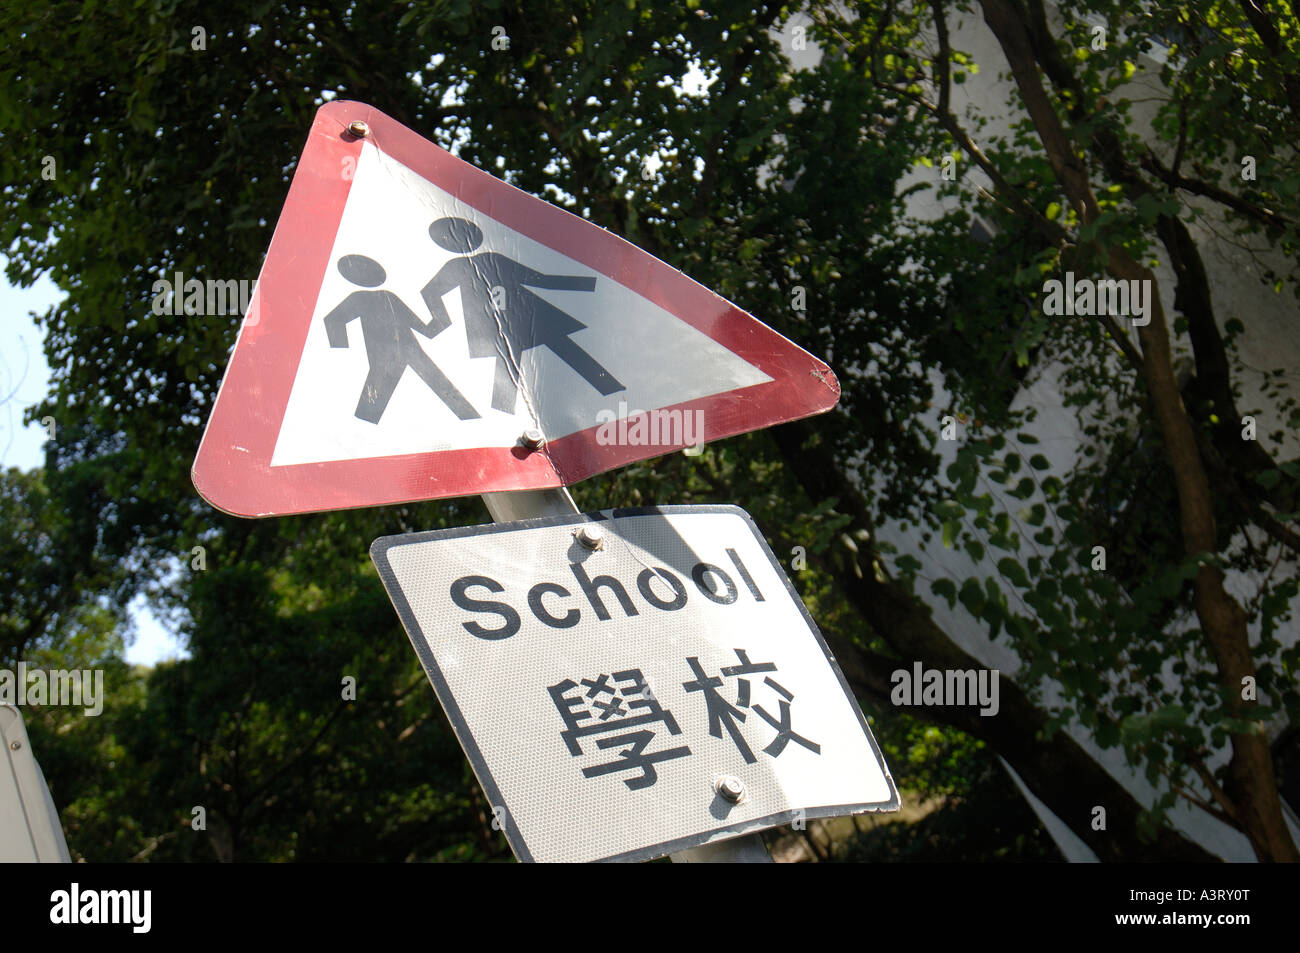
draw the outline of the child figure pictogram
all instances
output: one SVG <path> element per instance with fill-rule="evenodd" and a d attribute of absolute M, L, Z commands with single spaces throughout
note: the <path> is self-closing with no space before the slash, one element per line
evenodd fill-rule
<path fill-rule="evenodd" d="M 374 424 L 379 422 L 405 370 L 410 367 L 440 400 L 462 420 L 476 419 L 481 416 L 418 344 L 414 331 L 430 339 L 447 328 L 451 322 L 444 312 L 435 312 L 429 322 L 423 322 L 394 292 L 387 290 L 359 290 L 353 292 L 324 317 L 324 321 L 331 348 L 349 347 L 346 326 L 353 320 L 360 320 L 369 366 L 369 371 L 355 411 L 356 417 Z M 386 281 L 386 273 L 380 264 L 363 255 L 347 255 L 338 259 L 337 268 L 347 280 L 366 289 L 376 289 Z"/>
<path fill-rule="evenodd" d="M 587 326 L 531 292 L 528 288 L 594 292 L 596 278 L 543 274 L 495 251 L 468 255 L 482 244 L 483 232 L 469 220 L 451 217 L 437 220 L 429 228 L 430 237 L 442 248 L 465 255 L 448 261 L 420 292 L 434 320 L 444 327 L 451 322 L 441 297 L 457 287 L 461 290 L 470 358 L 496 357 L 492 405 L 497 410 L 513 414 L 519 387 L 514 372 L 525 350 L 545 346 L 603 396 L 623 390 L 625 386 L 569 337 Z"/>

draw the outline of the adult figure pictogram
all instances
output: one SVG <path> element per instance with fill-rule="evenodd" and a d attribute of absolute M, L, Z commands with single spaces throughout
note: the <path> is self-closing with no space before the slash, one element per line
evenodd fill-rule
<path fill-rule="evenodd" d="M 394 292 L 386 290 L 359 290 L 352 293 L 324 317 L 330 347 L 348 348 L 347 324 L 359 318 L 370 368 L 354 416 L 371 423 L 379 422 L 405 370 L 410 367 L 440 400 L 462 420 L 480 418 L 476 410 L 422 349 L 413 332 L 431 339 L 450 325 L 450 318 L 435 311 L 430 322 L 423 322 Z M 363 255 L 346 255 L 337 262 L 338 271 L 350 282 L 368 289 L 376 289 L 386 281 L 386 273 L 380 264 Z"/>
<path fill-rule="evenodd" d="M 496 356 L 492 408 L 509 413 L 514 411 L 518 389 L 516 375 L 524 351 L 544 345 L 603 396 L 625 389 L 623 385 L 569 337 L 587 326 L 532 292 L 528 288 L 593 292 L 596 278 L 543 274 L 495 251 L 470 255 L 483 241 L 482 231 L 469 220 L 451 217 L 437 220 L 429 228 L 430 237 L 442 248 L 465 255 L 448 261 L 420 292 L 434 320 L 444 326 L 450 322 L 441 296 L 458 287 L 461 291 L 470 358 Z"/>

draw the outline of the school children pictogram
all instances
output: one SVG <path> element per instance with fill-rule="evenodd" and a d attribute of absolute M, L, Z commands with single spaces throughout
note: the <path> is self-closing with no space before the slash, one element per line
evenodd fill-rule
<path fill-rule="evenodd" d="M 616 378 L 570 338 L 587 326 L 532 292 L 528 288 L 594 292 L 596 278 L 544 274 L 496 251 L 473 253 L 483 242 L 483 232 L 473 223 L 463 218 L 447 217 L 432 223 L 428 234 L 442 248 L 464 255 L 448 261 L 422 290 L 422 297 L 435 320 L 451 323 L 441 297 L 452 289 L 460 289 L 467 328 L 470 358 L 496 357 L 491 407 L 499 411 L 514 412 L 519 384 L 516 369 L 523 352 L 541 346 L 549 349 L 600 394 L 606 396 L 625 389 Z"/>
<path fill-rule="evenodd" d="M 478 414 L 455 386 L 420 347 L 413 333 L 432 338 L 452 324 L 444 312 L 435 312 L 429 321 L 421 321 L 393 291 L 377 290 L 387 277 L 380 263 L 361 255 L 348 255 L 338 260 L 337 269 L 348 281 L 365 289 L 353 292 L 323 318 L 332 348 L 348 348 L 347 325 L 355 319 L 360 321 L 369 366 L 369 370 L 354 416 L 371 423 L 379 422 L 403 373 L 409 367 L 462 420 L 477 418 Z"/>
<path fill-rule="evenodd" d="M 195 485 L 211 504 L 238 515 L 259 516 L 568 485 L 615 467 L 832 407 L 839 390 L 827 366 L 678 271 L 616 236 L 470 166 L 368 106 L 332 101 L 316 115 L 193 468 Z M 658 442 L 604 440 L 610 419 L 628 418 L 627 434 L 660 411 L 699 422 L 693 431 L 656 429 Z M 544 434 L 545 451 L 522 453 L 521 436 L 536 429 Z M 370 130 L 361 138 L 346 131 L 355 119 Z"/>

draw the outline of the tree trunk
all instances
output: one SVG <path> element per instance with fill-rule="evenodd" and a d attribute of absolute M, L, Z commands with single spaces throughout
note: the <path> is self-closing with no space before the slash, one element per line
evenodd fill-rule
<path fill-rule="evenodd" d="M 1188 555 L 1210 554 L 1217 550 L 1215 521 L 1207 475 L 1198 450 L 1194 428 L 1183 404 L 1172 365 L 1166 320 L 1153 274 L 1116 246 L 1107 251 L 1108 272 L 1118 279 L 1149 281 L 1152 290 L 1150 323 L 1139 329 L 1147 385 L 1179 498 L 1180 528 Z M 997 37 L 1056 176 L 1085 223 L 1094 223 L 1100 212 L 1087 173 L 1042 86 L 1032 47 L 1022 18 L 1009 0 L 981 0 L 986 22 Z M 1269 747 L 1261 726 L 1257 731 L 1233 734 L 1230 771 L 1234 781 L 1233 801 L 1236 817 L 1260 861 L 1300 861 L 1300 856 L 1283 820 Z M 1225 590 L 1220 569 L 1202 564 L 1194 581 L 1194 605 L 1234 718 L 1249 719 L 1256 703 L 1241 699 L 1243 679 L 1255 675 L 1244 610 Z"/>

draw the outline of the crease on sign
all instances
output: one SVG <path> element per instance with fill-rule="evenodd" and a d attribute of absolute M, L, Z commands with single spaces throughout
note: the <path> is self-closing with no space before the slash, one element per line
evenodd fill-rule
<path fill-rule="evenodd" d="M 659 567 L 653 566 L 638 556 L 638 547 L 628 543 L 624 535 L 616 529 L 618 524 L 626 520 L 634 519 L 638 517 L 616 517 L 614 508 L 600 511 L 600 515 L 609 522 L 609 537 L 617 540 L 623 551 L 645 570 L 653 572 L 655 577 L 671 588 L 671 584 L 659 573 Z M 687 640 L 683 628 L 676 626 L 669 626 L 659 634 L 659 645 L 671 644 L 678 645 Z M 654 681 L 651 675 L 644 674 L 647 695 L 652 699 L 656 697 Z M 678 533 L 676 538 L 685 545 L 688 553 L 695 553 Z M 606 542 L 606 549 L 610 545 Z"/>
<path fill-rule="evenodd" d="M 497 328 L 495 346 L 497 353 L 495 360 L 503 361 L 518 394 L 522 395 L 526 411 L 533 427 L 542 430 L 542 423 L 522 370 L 520 359 L 511 351 L 509 337 L 494 299 L 490 299 L 490 311 Z M 378 143 L 372 130 L 369 143 L 374 146 L 379 168 L 408 196 L 415 200 L 425 211 L 432 221 L 451 215 L 460 215 L 459 209 L 443 208 L 434 197 L 420 190 L 409 189 L 407 179 L 398 171 L 405 168 L 396 160 L 390 160 Z M 475 261 L 475 255 L 465 255 L 480 279 L 487 285 L 487 277 Z M 558 475 L 558 470 L 549 452 L 548 445 L 544 442 L 541 449 L 552 469 Z M 459 291 L 462 319 L 465 315 L 465 292 L 462 287 Z M 469 328 L 462 327 L 462 332 L 468 336 Z M 492 218 L 475 209 L 481 217 Z"/>
<path fill-rule="evenodd" d="M 497 337 L 495 344 L 499 360 L 504 362 L 518 395 L 522 398 L 527 412 L 533 426 L 542 431 L 543 439 L 546 437 L 540 416 L 534 404 L 521 364 L 522 350 L 518 356 L 512 351 L 508 334 L 499 310 L 494 294 L 491 298 L 491 314 L 497 328 Z M 480 269 L 475 261 L 476 256 L 471 256 L 469 260 L 480 279 L 491 287 L 486 274 Z M 541 450 L 552 464 L 547 445 L 543 443 Z M 530 327 L 528 340 L 533 340 L 533 328 Z"/>
<path fill-rule="evenodd" d="M 622 534 L 616 531 L 611 533 L 618 541 L 628 555 L 644 569 L 649 569 L 655 572 L 656 578 L 662 579 L 656 568 L 643 560 L 637 555 L 637 548 L 630 545 Z M 613 508 L 600 512 L 609 521 L 611 530 L 615 530 L 618 524 L 631 517 L 615 517 Z"/>
<path fill-rule="evenodd" d="M 670 588 L 674 588 L 660 572 L 661 567 L 653 566 L 638 555 L 639 547 L 629 544 L 623 534 L 617 530 L 618 525 L 626 520 L 638 519 L 638 516 L 617 517 L 614 508 L 600 511 L 609 523 L 610 536 L 616 539 L 623 546 L 623 551 L 645 570 L 649 570 L 654 573 L 654 577 Z M 675 538 L 684 548 L 689 560 L 699 556 L 670 522 L 665 522 Z M 676 627 L 670 627 L 665 634 L 675 643 L 686 641 L 683 632 Z M 673 560 L 665 556 L 660 556 L 664 561 L 671 564 Z"/>

